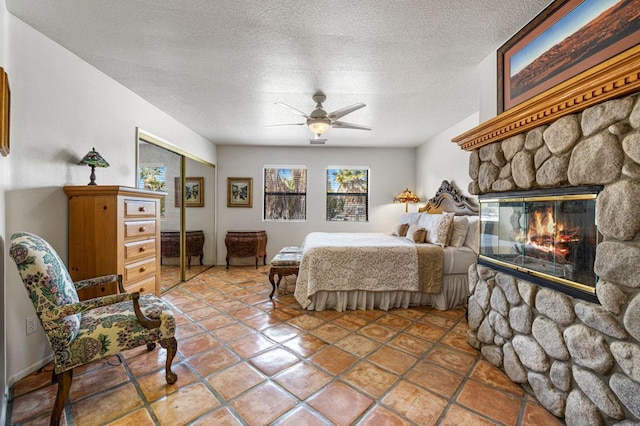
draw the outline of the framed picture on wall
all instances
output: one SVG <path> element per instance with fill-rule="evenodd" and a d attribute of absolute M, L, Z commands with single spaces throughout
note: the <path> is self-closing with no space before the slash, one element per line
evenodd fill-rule
<path fill-rule="evenodd" d="M 185 203 L 186 207 L 204 207 L 204 177 L 185 177 Z M 180 207 L 180 203 L 182 197 L 180 189 L 180 177 L 175 177 L 175 207 Z"/>
<path fill-rule="evenodd" d="M 7 74 L 1 66 L 0 68 L 0 154 L 5 157 L 8 156 L 10 151 L 9 138 L 10 110 L 10 92 Z"/>
<path fill-rule="evenodd" d="M 227 180 L 227 207 L 252 207 L 252 178 L 244 177 L 229 177 Z"/>

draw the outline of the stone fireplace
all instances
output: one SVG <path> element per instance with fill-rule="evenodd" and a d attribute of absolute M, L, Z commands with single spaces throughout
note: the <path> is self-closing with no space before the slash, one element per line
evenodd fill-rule
<path fill-rule="evenodd" d="M 512 275 L 487 265 L 474 264 L 469 271 L 470 296 L 468 307 L 468 342 L 480 351 L 487 360 L 502 369 L 511 380 L 532 391 L 545 408 L 571 425 L 613 424 L 625 420 L 640 421 L 640 96 L 633 94 L 603 102 L 484 146 L 471 152 L 469 166 L 470 192 L 477 195 L 544 188 L 548 190 L 597 185 L 602 187 L 596 198 L 595 217 L 601 237 L 597 244 L 593 267 L 597 300 L 587 301 L 537 284 L 532 280 Z"/>

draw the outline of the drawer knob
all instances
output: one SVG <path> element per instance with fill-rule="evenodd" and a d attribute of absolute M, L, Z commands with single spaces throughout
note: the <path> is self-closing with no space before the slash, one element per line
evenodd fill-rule
<path fill-rule="evenodd" d="M 140 268 L 140 272 L 142 272 L 146 271 L 146 266 L 145 268 L 144 266 Z"/>
<path fill-rule="evenodd" d="M 141 252 L 143 252 L 147 249 L 143 246 L 141 246 L 139 250 Z"/>
<path fill-rule="evenodd" d="M 143 293 L 145 292 L 145 288 L 143 287 L 141 288 L 140 288 L 139 292 L 142 293 Z"/>
<path fill-rule="evenodd" d="M 146 211 L 146 207 L 144 206 L 140 206 L 139 209 L 140 212 L 144 212 Z"/>
<path fill-rule="evenodd" d="M 146 227 L 140 227 L 139 230 L 140 232 L 144 232 L 146 231 Z"/>

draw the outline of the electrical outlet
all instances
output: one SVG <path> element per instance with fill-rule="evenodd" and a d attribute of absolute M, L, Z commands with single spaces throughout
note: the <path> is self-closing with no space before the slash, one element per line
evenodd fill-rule
<path fill-rule="evenodd" d="M 35 332 L 37 328 L 37 318 L 35 317 L 29 317 L 27 318 L 26 319 L 26 333 L 27 335 L 31 334 Z"/>

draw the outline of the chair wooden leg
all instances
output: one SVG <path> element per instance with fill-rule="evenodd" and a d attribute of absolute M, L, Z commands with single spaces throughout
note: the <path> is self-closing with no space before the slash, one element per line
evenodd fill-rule
<path fill-rule="evenodd" d="M 167 350 L 165 369 L 166 369 L 166 380 L 168 384 L 174 384 L 177 380 L 177 374 L 173 373 L 171 369 L 173 360 L 176 354 L 177 350 L 177 342 L 175 337 L 171 337 L 171 338 L 159 341 L 160 345 Z"/>
<path fill-rule="evenodd" d="M 56 398 L 51 416 L 50 423 L 51 426 L 57 426 L 59 425 L 66 401 L 68 397 L 73 377 L 73 370 L 68 370 L 64 372 L 57 375 L 58 383 L 58 388 Z"/>

